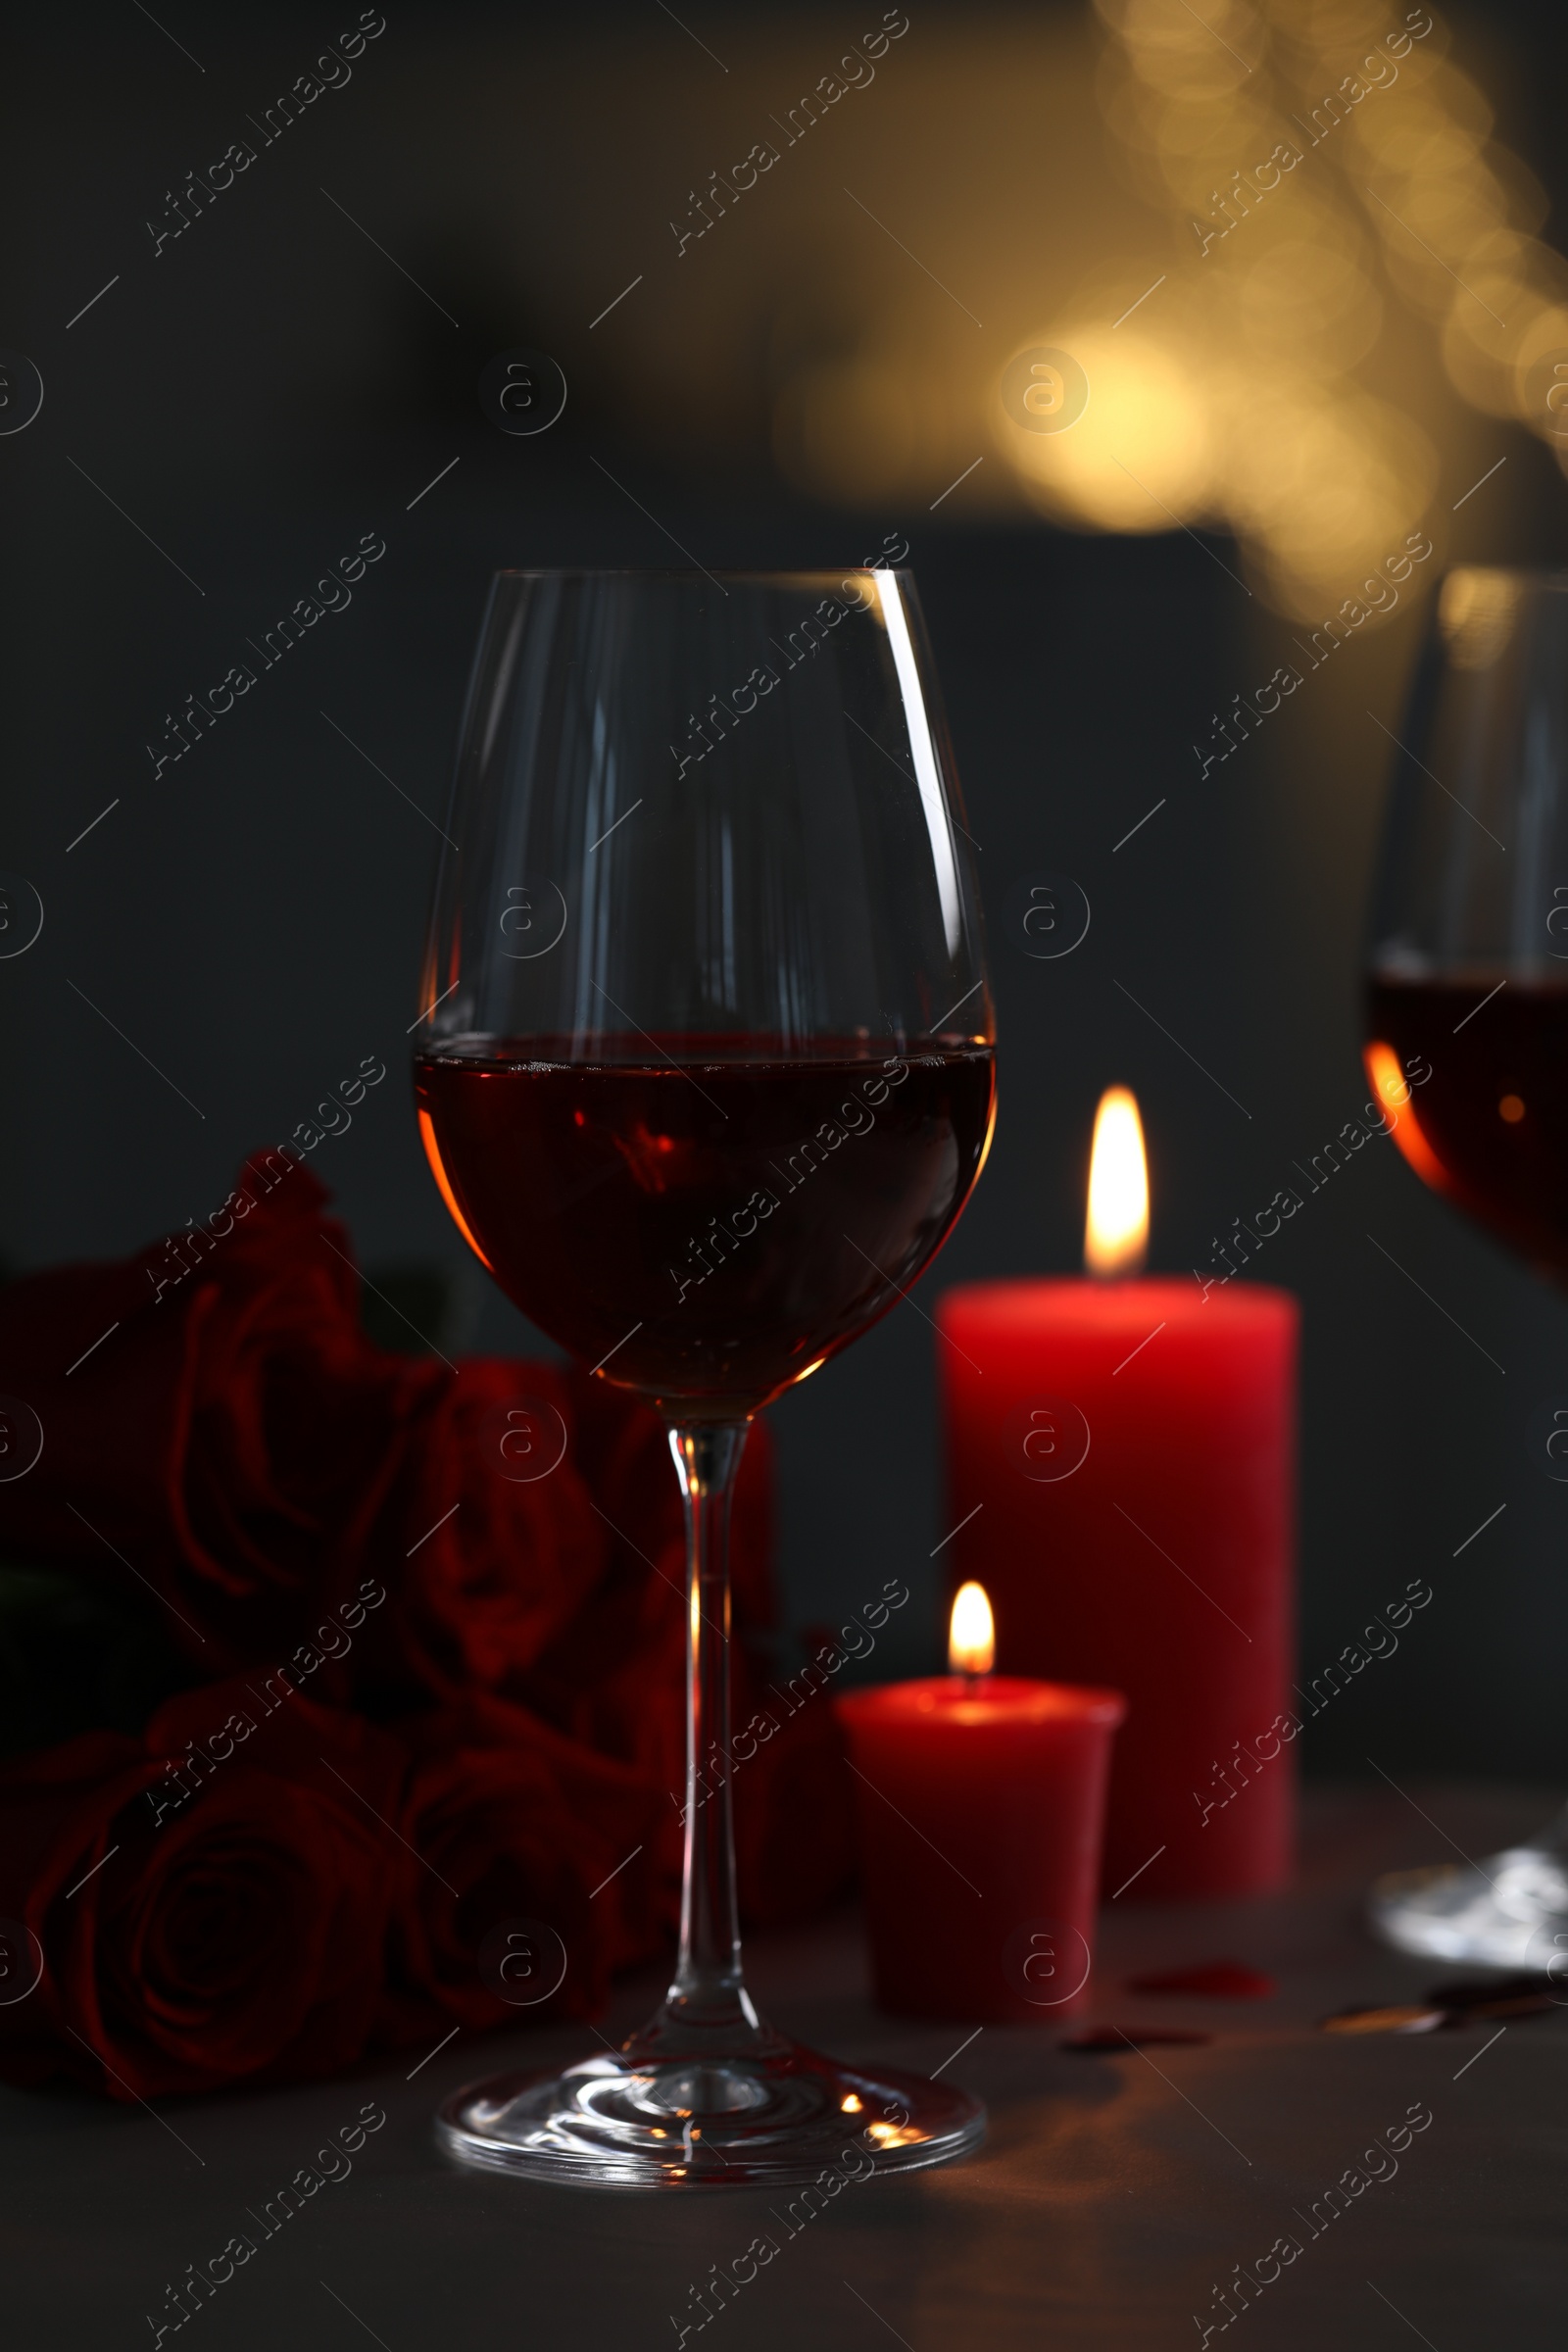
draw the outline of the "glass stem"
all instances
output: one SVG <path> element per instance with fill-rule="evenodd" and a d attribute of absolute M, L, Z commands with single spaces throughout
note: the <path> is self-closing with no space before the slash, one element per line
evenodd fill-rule
<path fill-rule="evenodd" d="M 748 1433 L 748 1423 L 671 1427 L 668 1440 L 682 1485 L 687 1538 L 687 1727 L 684 1862 L 679 1958 L 662 2009 L 624 2048 L 633 2062 L 767 2053 L 778 2037 L 760 2021 L 743 1981 L 736 1896 L 729 1738 L 729 1524 L 734 1483 Z"/>
<path fill-rule="evenodd" d="M 749 1430 L 744 1423 L 670 1430 L 669 1442 L 683 1490 L 687 1543 L 687 1727 L 684 1861 L 679 1960 L 666 2004 L 671 2013 L 700 2028 L 756 2027 L 756 2016 L 743 1984 L 736 1895 L 729 1746 L 730 1625 L 729 1530 L 734 1485 Z"/>

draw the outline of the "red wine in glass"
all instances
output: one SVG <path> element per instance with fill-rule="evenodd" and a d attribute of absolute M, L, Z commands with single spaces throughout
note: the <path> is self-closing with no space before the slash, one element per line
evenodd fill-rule
<path fill-rule="evenodd" d="M 677 1039 L 608 1041 L 591 1065 L 552 1059 L 541 1040 L 489 1043 L 482 1053 L 426 1054 L 416 1061 L 416 1083 L 424 1147 L 449 1206 L 503 1291 L 543 1331 L 583 1362 L 683 1410 L 754 1410 L 828 1359 L 897 1301 L 941 1244 L 974 1182 L 991 1137 L 993 1054 L 975 1048 L 878 1056 L 820 1047 L 808 1054 L 765 1040 L 724 1041 L 721 1049 Z"/>
<path fill-rule="evenodd" d="M 1542 1271 L 1568 1285 L 1568 978 L 1550 982 L 1482 966 L 1439 979 L 1372 978 L 1368 993 L 1369 1037 L 1389 1050 L 1403 1072 L 1424 1063 L 1430 1069 L 1399 1113 L 1394 1136 L 1419 1174 Z"/>

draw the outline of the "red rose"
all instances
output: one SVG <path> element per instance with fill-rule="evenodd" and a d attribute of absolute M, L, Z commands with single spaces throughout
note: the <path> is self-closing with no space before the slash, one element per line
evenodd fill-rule
<path fill-rule="evenodd" d="M 323 1213 L 329 1196 L 306 1168 L 295 1166 L 208 1259 L 189 1308 L 186 1369 L 176 1433 L 175 1522 L 189 1567 L 248 1604 L 234 1626 L 237 1649 L 254 1658 L 269 1619 L 279 1635 L 294 1621 L 295 1594 L 316 1606 L 328 1604 L 354 1567 L 396 1467 L 401 1430 L 441 1372 L 439 1364 L 384 1353 L 366 1340 L 360 1321 L 360 1282 L 347 1230 Z M 242 1174 L 257 1186 L 257 1161 Z"/>
<path fill-rule="evenodd" d="M 175 1237 L 131 1259 L 105 1266 L 69 1267 L 19 1281 L 0 1291 L 0 1389 L 28 1402 L 44 1426 L 43 1455 L 27 1475 L 0 1485 L 0 1544 L 12 1553 L 138 1577 L 166 1601 L 172 1634 L 209 1671 L 283 1655 L 352 1580 L 367 1532 L 394 1473 L 404 1419 L 442 1368 L 381 1353 L 365 1339 L 358 1321 L 358 1285 L 344 1229 L 322 1213 L 328 1196 L 301 1163 L 272 1152 L 250 1161 L 225 1208 L 221 1238 Z"/>
<path fill-rule="evenodd" d="M 654 1808 L 650 1791 L 635 1774 L 564 1740 L 522 1710 L 493 1699 L 475 1697 L 419 1721 L 408 1734 L 416 1751 L 398 1826 L 408 1846 L 398 1895 L 382 2034 L 401 2040 L 439 2030 L 443 2018 L 473 2028 L 554 2015 L 592 2016 L 602 2006 L 612 1969 L 656 1947 L 648 1921 L 636 1917 L 634 1867 Z M 543 1936 L 525 1937 L 521 1923 L 555 1932 Z"/>
<path fill-rule="evenodd" d="M 495 1689 L 520 1675 L 590 1597 L 604 1569 L 609 1540 L 570 1453 L 572 1399 L 552 1367 L 469 1357 L 453 1370 L 439 1365 L 401 1434 L 401 1468 L 374 1537 L 377 1568 L 395 1594 L 390 1618 L 406 1661 L 423 1686 L 444 1699 L 474 1688 Z"/>
<path fill-rule="evenodd" d="M 346 2067 L 366 2046 L 382 1985 L 384 1940 L 399 1853 L 392 1828 L 406 1762 L 398 1744 L 364 1722 L 293 1695 L 268 1714 L 265 1699 L 239 1678 L 187 1692 L 159 1711 L 142 1740 L 97 1733 L 0 1768 L 0 1913 L 21 1919 L 44 1953 L 44 1977 L 30 1996 L 0 2009 L 0 2074 L 23 2082 L 66 2070 L 119 2099 L 195 2092 L 231 2082 L 312 2077 Z"/>

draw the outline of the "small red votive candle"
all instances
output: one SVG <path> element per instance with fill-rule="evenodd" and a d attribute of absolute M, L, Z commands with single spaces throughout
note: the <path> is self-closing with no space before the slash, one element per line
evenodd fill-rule
<path fill-rule="evenodd" d="M 835 1701 L 854 1774 L 877 2001 L 895 2014 L 978 2022 L 1053 2022 L 1080 2003 L 1090 1975 L 1111 1739 L 1127 1709 L 1119 1691 L 991 1675 L 991 1612 L 979 1585 L 965 1585 L 955 1601 L 950 1659 L 970 1671 L 846 1692 Z"/>

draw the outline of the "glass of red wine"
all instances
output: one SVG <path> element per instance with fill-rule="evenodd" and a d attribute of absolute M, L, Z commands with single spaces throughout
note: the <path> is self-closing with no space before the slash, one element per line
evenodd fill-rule
<path fill-rule="evenodd" d="M 1397 1147 L 1424 1182 L 1520 1253 L 1544 1278 L 1568 1286 L 1568 573 L 1468 567 L 1445 578 L 1398 745 L 1368 956 L 1366 1065 Z M 1559 1971 L 1564 1960 L 1553 1931 L 1568 1931 L 1568 1811 L 1532 1840 L 1474 1865 L 1443 1866 L 1380 1879 L 1371 1893 L 1371 1922 L 1386 1941 L 1423 1957 Z M 1568 1415 L 1540 1434 L 1544 1467 L 1563 1476 Z"/>
<path fill-rule="evenodd" d="M 535 2178 L 627 2186 L 780 2184 L 808 2180 L 853 2149 L 852 2169 L 902 2169 L 951 2160 L 979 2142 L 985 2111 L 964 2091 L 889 2069 L 843 2067 L 794 2042 L 760 2018 L 741 1973 L 728 1776 L 698 1797 L 701 1759 L 728 1745 L 728 1505 L 751 1418 L 896 1306 L 944 1242 L 980 1173 L 994 1122 L 993 1026 L 968 844 L 911 575 L 863 567 L 843 575 L 507 571 L 496 576 L 472 672 L 422 974 L 415 1076 L 421 1135 L 438 1187 L 460 1230 L 509 1298 L 595 1378 L 641 1396 L 663 1417 L 684 1499 L 688 1549 L 687 1802 L 679 1956 L 664 2004 L 625 2044 L 550 2075 L 512 2075 L 467 2087 L 440 2109 L 440 2143 L 459 2160 Z"/>

